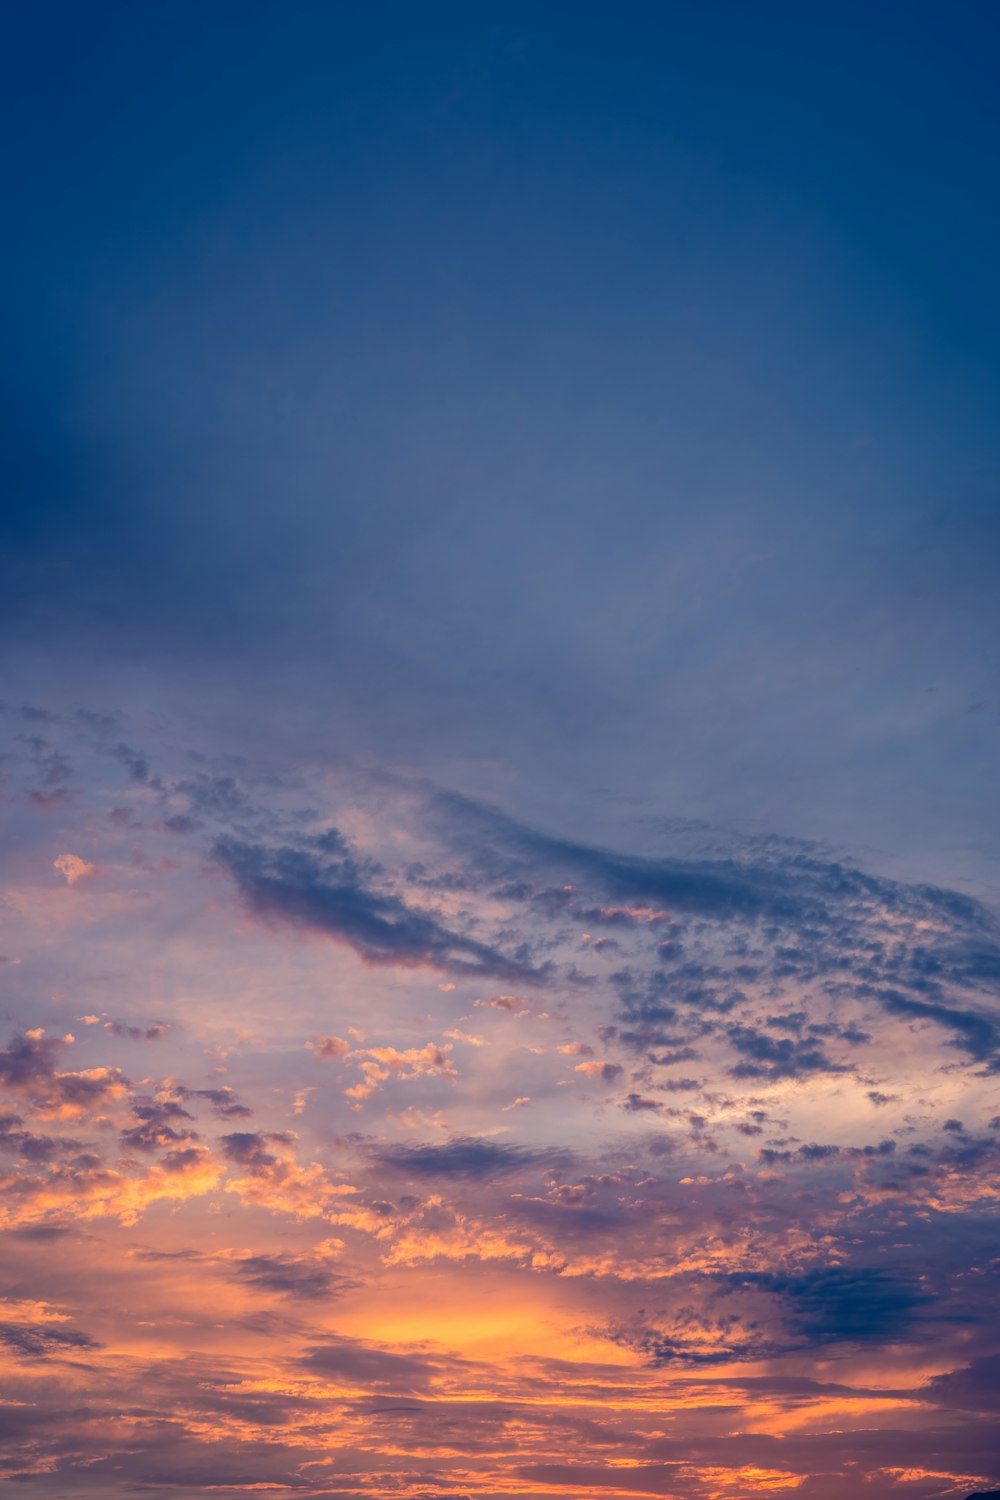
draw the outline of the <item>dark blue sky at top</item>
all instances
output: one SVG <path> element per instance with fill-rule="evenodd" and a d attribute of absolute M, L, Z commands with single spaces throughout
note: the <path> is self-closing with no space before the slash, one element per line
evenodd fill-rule
<path fill-rule="evenodd" d="M 324 5 L 13 4 L 4 10 L 3 622 L 12 681 L 86 700 L 185 701 L 276 744 L 362 753 L 469 787 L 585 835 L 606 806 L 870 844 L 875 858 L 910 857 L 913 873 L 997 890 L 997 844 L 990 830 L 997 742 L 997 9 L 991 5 Z M 482 766 L 513 767 L 496 785 Z"/>

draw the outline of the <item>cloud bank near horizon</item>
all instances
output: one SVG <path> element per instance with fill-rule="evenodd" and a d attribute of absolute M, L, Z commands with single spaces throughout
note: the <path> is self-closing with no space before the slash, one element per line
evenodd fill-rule
<path fill-rule="evenodd" d="M 960 892 L 882 879 L 803 842 L 685 833 L 658 858 L 554 838 L 488 806 L 405 779 L 340 782 L 302 767 L 282 780 L 184 753 L 176 766 L 133 744 L 128 725 L 54 713 L 26 735 L 20 710 L 11 712 L 6 798 L 18 825 L 0 913 L 11 1032 L 0 1052 L 5 1297 L 0 1333 L 10 1360 L 4 1476 L 45 1495 L 151 1482 L 167 1495 L 264 1489 L 315 1496 L 442 1492 L 710 1496 L 788 1489 L 832 1500 L 856 1468 L 883 1492 L 934 1500 L 986 1485 L 997 1470 L 994 1428 L 997 1173 L 1000 1162 L 998 921 Z"/>

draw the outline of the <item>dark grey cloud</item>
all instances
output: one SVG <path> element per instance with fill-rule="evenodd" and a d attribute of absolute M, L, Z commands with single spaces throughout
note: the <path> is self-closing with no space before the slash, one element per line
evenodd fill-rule
<path fill-rule="evenodd" d="M 65 1357 L 79 1351 L 96 1349 L 100 1346 L 87 1334 L 58 1323 L 42 1322 L 14 1322 L 0 1321 L 0 1340 L 10 1351 L 18 1356 L 32 1358 Z"/>
<path fill-rule="evenodd" d="M 6 1234 L 16 1240 L 43 1243 L 60 1240 L 72 1235 L 77 1231 L 77 1226 L 71 1223 L 47 1222 L 24 1225 L 6 1230 Z"/>
<path fill-rule="evenodd" d="M 0 1117 L 0 1150 L 15 1152 L 27 1162 L 44 1163 L 59 1155 L 66 1156 L 83 1149 L 80 1141 L 71 1138 L 40 1135 L 24 1128 L 22 1118 L 14 1113 Z"/>
<path fill-rule="evenodd" d="M 698 916 L 731 925 L 759 921 L 775 942 L 774 960 L 784 960 L 788 972 L 808 978 L 823 955 L 827 936 L 855 937 L 863 921 L 880 912 L 906 920 L 934 915 L 944 924 L 941 941 L 934 947 L 921 932 L 907 945 L 891 944 L 886 935 L 867 933 L 858 951 L 876 963 L 879 972 L 905 974 L 909 981 L 936 975 L 972 984 L 991 980 L 1000 961 L 1000 939 L 996 917 L 988 907 L 959 892 L 928 885 L 909 885 L 874 875 L 824 854 L 808 842 L 785 839 L 726 840 L 737 852 L 708 856 L 637 856 L 546 834 L 497 809 L 455 793 L 435 792 L 427 810 L 446 841 L 479 871 L 479 881 L 520 878 L 525 899 L 548 901 L 586 921 L 607 908 L 583 904 L 588 892 L 648 905 L 653 918 L 660 907 L 683 918 Z M 556 873 L 582 885 L 541 886 L 540 876 Z M 610 908 L 609 919 L 629 916 Z M 644 918 L 657 934 L 658 922 Z"/>
<path fill-rule="evenodd" d="M 454 859 L 457 855 L 483 890 L 500 891 L 544 915 L 548 923 L 609 920 L 628 932 L 629 962 L 606 977 L 620 996 L 619 1044 L 656 1062 L 655 1052 L 678 1051 L 710 1033 L 722 1036 L 738 1053 L 734 1077 L 767 1079 L 841 1071 L 856 1064 L 842 1049 L 863 1049 L 873 1042 L 871 1031 L 837 1013 L 852 1001 L 902 1019 L 923 1020 L 951 1033 L 953 1046 L 991 1071 L 1000 1068 L 1000 987 L 995 978 L 1000 931 L 994 912 L 962 893 L 874 876 L 802 843 L 786 840 L 731 840 L 734 856 L 641 858 L 547 835 L 467 797 L 433 794 L 428 812 Z M 790 984 L 809 993 L 809 1008 L 752 1015 L 759 996 L 777 995 Z M 715 1018 L 741 1014 L 722 1027 Z M 670 937 L 662 938 L 667 914 Z M 791 1034 L 769 1038 L 768 1030 Z"/>
<path fill-rule="evenodd" d="M 295 1136 L 285 1132 L 237 1132 L 222 1136 L 220 1141 L 225 1157 L 230 1161 L 256 1175 L 264 1175 L 279 1162 L 279 1157 L 272 1151 L 268 1149 L 271 1143 L 286 1147 L 293 1143 Z"/>
<path fill-rule="evenodd" d="M 946 1407 L 976 1412 L 1000 1412 L 1000 1352 L 979 1357 L 965 1366 L 933 1377 L 924 1389 L 929 1399 Z"/>
<path fill-rule="evenodd" d="M 435 1362 L 427 1357 L 403 1354 L 344 1337 L 328 1337 L 321 1343 L 309 1347 L 299 1362 L 304 1369 L 326 1377 L 405 1394 L 415 1394 L 426 1391 L 435 1371 Z"/>
<path fill-rule="evenodd" d="M 367 964 L 425 965 L 443 971 L 524 983 L 541 981 L 545 975 L 523 956 L 508 957 L 498 948 L 446 928 L 436 917 L 407 905 L 398 895 L 378 891 L 365 879 L 365 871 L 327 836 L 325 849 L 316 841 L 312 850 L 252 845 L 224 837 L 215 844 L 215 858 L 232 874 L 248 907 L 259 915 L 311 929 L 350 945 Z"/>
<path fill-rule="evenodd" d="M 320 1301 L 338 1296 L 357 1284 L 344 1274 L 333 1269 L 327 1260 L 315 1255 L 265 1251 L 222 1255 L 194 1248 L 165 1251 L 145 1246 L 132 1251 L 135 1258 L 148 1263 L 169 1265 L 174 1262 L 187 1262 L 211 1266 L 233 1282 L 256 1290 L 307 1301 Z M 290 1324 L 279 1319 L 274 1328 L 276 1337 L 287 1338 Z M 259 1329 L 267 1326 L 255 1320 L 254 1326 Z"/>
<path fill-rule="evenodd" d="M 863 1147 L 842 1147 L 828 1144 L 810 1143 L 798 1145 L 795 1149 L 776 1149 L 764 1147 L 757 1152 L 758 1159 L 766 1165 L 772 1165 L 781 1162 L 794 1162 L 800 1165 L 813 1165 L 825 1161 L 829 1162 L 846 1158 L 868 1158 L 893 1156 L 897 1149 L 897 1141 L 887 1138 L 875 1144 L 868 1144 Z M 743 1134 L 760 1134 L 759 1128 L 749 1129 L 745 1126 L 737 1126 Z"/>
<path fill-rule="evenodd" d="M 574 1462 L 570 1460 L 565 1462 L 518 1464 L 514 1472 L 519 1479 L 526 1480 L 537 1486 L 543 1486 L 553 1494 L 620 1488 L 621 1479 L 610 1466 L 597 1463 Z M 628 1474 L 629 1489 L 633 1492 L 658 1496 L 682 1493 L 683 1475 L 682 1462 L 630 1464 Z"/>
<path fill-rule="evenodd" d="M 77 793 L 70 784 L 73 774 L 73 765 L 69 757 L 39 734 L 19 734 L 15 738 L 25 745 L 29 753 L 32 769 L 32 780 L 38 784 L 27 787 L 27 800 L 36 808 L 43 811 L 51 811 L 71 802 Z"/>
<path fill-rule="evenodd" d="M 456 842 L 478 862 L 509 879 L 518 870 L 535 872 L 556 868 L 589 880 L 610 896 L 621 901 L 654 902 L 673 911 L 725 918 L 755 918 L 765 916 L 790 920 L 802 916 L 806 908 L 792 876 L 781 869 L 729 860 L 660 859 L 630 856 L 541 833 L 494 809 L 457 794 L 438 793 L 433 807 L 451 829 Z M 591 907 L 581 910 L 581 921 L 593 916 Z M 471 841 L 486 841 L 474 851 Z M 616 914 L 627 921 L 627 913 Z"/>
<path fill-rule="evenodd" d="M 178 1096 L 188 1101 L 203 1100 L 209 1104 L 216 1117 L 221 1119 L 240 1118 L 250 1118 L 253 1114 L 253 1109 L 240 1102 L 234 1090 L 229 1085 L 210 1088 L 195 1089 L 181 1084 L 177 1090 Z"/>
<path fill-rule="evenodd" d="M 259 1253 L 240 1256 L 231 1263 L 231 1273 L 234 1279 L 256 1289 L 305 1300 L 323 1300 L 337 1295 L 354 1284 L 347 1278 L 334 1272 L 327 1264 L 315 1258 L 278 1253 L 270 1254 Z"/>
<path fill-rule="evenodd" d="M 414 1177 L 486 1180 L 530 1168 L 550 1166 L 568 1161 L 568 1152 L 544 1151 L 483 1138 L 461 1138 L 443 1145 L 403 1145 L 378 1148 L 372 1155 L 378 1167 Z"/>
<path fill-rule="evenodd" d="M 927 1317 L 934 1300 L 926 1290 L 892 1272 L 876 1268 L 849 1266 L 841 1267 L 821 1267 L 797 1274 L 749 1273 L 725 1279 L 729 1288 L 750 1287 L 771 1293 L 781 1301 L 789 1331 L 800 1338 L 804 1346 L 811 1347 L 840 1342 L 874 1344 L 898 1340 L 909 1335 L 920 1320 Z"/>
<path fill-rule="evenodd" d="M 889 1013 L 933 1022 L 954 1033 L 951 1045 L 965 1051 L 977 1061 L 987 1062 L 990 1072 L 1000 1071 L 1000 1022 L 994 1017 L 975 1010 L 913 998 L 894 991 L 878 991 L 877 999 Z"/>
<path fill-rule="evenodd" d="M 627 1113 L 658 1113 L 664 1111 L 666 1107 L 664 1103 L 633 1091 L 627 1095 L 621 1106 Z"/>
<path fill-rule="evenodd" d="M 875 1346 L 917 1340 L 945 1316 L 939 1299 L 914 1277 L 881 1268 L 847 1264 L 786 1271 L 683 1274 L 677 1278 L 675 1288 L 662 1287 L 659 1294 L 674 1306 L 670 1316 L 655 1318 L 644 1311 L 592 1331 L 638 1353 L 651 1366 L 675 1369 L 715 1367 L 721 1362 L 754 1363 L 797 1355 L 823 1359 L 831 1345 Z M 746 1205 L 750 1223 L 758 1219 L 761 1205 Z M 776 1392 L 789 1377 L 773 1376 Z"/>
<path fill-rule="evenodd" d="M 192 1115 L 174 1100 L 156 1100 L 139 1098 L 133 1101 L 133 1113 L 137 1123 L 121 1132 L 121 1141 L 126 1148 L 145 1152 L 161 1149 L 173 1149 L 197 1138 L 197 1133 L 183 1123 L 193 1119 Z"/>
<path fill-rule="evenodd" d="M 779 1079 L 805 1076 L 815 1073 L 844 1071 L 842 1066 L 831 1061 L 817 1042 L 810 1040 L 772 1037 L 749 1026 L 734 1025 L 727 1028 L 726 1035 L 731 1045 L 743 1059 L 730 1070 L 735 1078 Z"/>
<path fill-rule="evenodd" d="M 156 1041 L 161 1039 L 170 1029 L 168 1023 L 160 1022 L 155 1022 L 145 1028 L 118 1021 L 105 1021 L 104 1029 L 123 1039 L 134 1040 Z"/>
<path fill-rule="evenodd" d="M 59 1058 L 64 1049 L 64 1044 L 57 1037 L 19 1035 L 14 1037 L 6 1048 L 0 1049 L 0 1083 L 14 1089 L 23 1089 L 35 1084 L 47 1083 L 53 1076 Z"/>
<path fill-rule="evenodd" d="M 113 753 L 125 768 L 134 783 L 143 784 L 148 783 L 150 776 L 150 763 L 144 754 L 124 743 L 118 743 L 114 748 Z"/>

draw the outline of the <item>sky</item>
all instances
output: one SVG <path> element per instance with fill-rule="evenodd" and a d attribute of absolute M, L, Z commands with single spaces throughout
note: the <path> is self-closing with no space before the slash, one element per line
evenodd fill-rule
<path fill-rule="evenodd" d="M 1000 1487 L 1000 503 L 997 7 L 984 3 L 416 3 L 40 0 L 0 9 L 3 235 L 0 245 L 0 1482 L 38 1500 L 240 1500 L 764 1500 L 959 1500 Z"/>

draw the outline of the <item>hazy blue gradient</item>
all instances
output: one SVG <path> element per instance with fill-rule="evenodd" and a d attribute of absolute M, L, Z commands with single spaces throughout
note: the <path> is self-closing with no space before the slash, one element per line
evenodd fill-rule
<path fill-rule="evenodd" d="M 531 784 L 724 822 L 868 842 L 883 859 L 909 852 L 920 872 L 995 886 L 997 591 L 996 10 L 990 5 L 416 6 L 304 4 L 15 6 L 5 12 L 7 404 L 4 613 L 22 648 L 103 662 L 205 693 L 219 715 L 266 675 L 285 714 L 325 745 L 420 763 L 506 761 Z"/>

